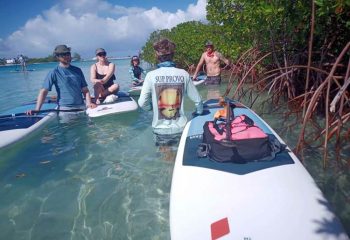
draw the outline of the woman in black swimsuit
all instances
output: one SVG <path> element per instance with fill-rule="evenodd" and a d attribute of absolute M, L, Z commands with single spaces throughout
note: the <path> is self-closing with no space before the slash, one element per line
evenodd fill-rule
<path fill-rule="evenodd" d="M 94 85 L 94 89 L 95 101 L 98 105 L 100 103 L 100 99 L 105 99 L 108 95 L 116 93 L 119 89 L 119 85 L 113 82 L 116 78 L 114 74 L 115 70 L 115 64 L 108 61 L 106 55 L 106 51 L 102 48 L 98 48 L 96 51 L 96 55 L 98 62 L 92 65 L 90 69 L 90 80 Z"/>

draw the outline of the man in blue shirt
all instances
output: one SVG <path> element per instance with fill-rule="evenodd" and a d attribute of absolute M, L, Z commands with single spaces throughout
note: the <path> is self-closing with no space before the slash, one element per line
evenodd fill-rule
<path fill-rule="evenodd" d="M 87 108 L 94 108 L 97 106 L 91 102 L 91 98 L 89 90 L 84 76 L 80 68 L 70 65 L 72 59 L 71 55 L 70 48 L 65 45 L 57 45 L 53 53 L 59 61 L 59 65 L 49 72 L 45 79 L 42 87 L 37 98 L 37 102 L 35 110 L 40 111 L 42 105 L 48 93 L 54 85 L 57 93 L 57 102 L 58 106 L 62 109 L 79 108 L 84 109 L 84 100 L 83 95 L 84 95 Z M 32 112 L 28 110 L 28 114 L 32 114 Z"/>

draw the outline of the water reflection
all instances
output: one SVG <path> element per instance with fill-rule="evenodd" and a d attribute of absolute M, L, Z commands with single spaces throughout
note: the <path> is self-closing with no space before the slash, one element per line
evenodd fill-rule
<path fill-rule="evenodd" d="M 0 239 L 170 239 L 168 214 L 170 189 L 172 172 L 177 146 L 166 150 L 155 145 L 151 128 L 152 112 L 139 111 L 97 119 L 88 119 L 85 115 L 69 123 L 63 123 L 58 120 L 51 123 L 42 131 L 31 138 L 5 151 L 1 151 L 0 172 Z M 305 165 L 334 207 L 338 216 L 342 217 L 343 224 L 349 228 L 350 208 L 348 203 L 350 184 L 349 173 L 337 172 L 332 169 L 323 170 L 319 148 L 311 148 L 305 151 Z M 262 116 L 284 139 L 292 148 L 296 138 L 290 131 L 284 131 L 279 115 L 269 114 Z M 194 108 L 191 102 L 185 101 L 186 115 L 190 118 Z M 320 222 L 320 231 L 330 231 L 323 228 L 327 223 Z M 207 92 L 203 89 L 200 93 L 205 97 Z M 264 111 L 256 105 L 257 112 Z"/>

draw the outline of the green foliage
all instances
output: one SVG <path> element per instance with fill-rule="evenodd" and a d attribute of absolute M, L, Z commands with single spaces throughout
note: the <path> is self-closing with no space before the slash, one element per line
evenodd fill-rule
<path fill-rule="evenodd" d="M 316 44 L 321 47 L 325 48 L 327 46 L 328 48 L 332 47 L 333 53 L 338 55 L 342 49 L 350 39 L 350 0 L 337 0 L 333 1 L 325 0 L 315 0 L 316 10 L 316 35 L 318 38 Z"/>
<path fill-rule="evenodd" d="M 158 63 L 157 62 L 153 48 L 153 43 L 161 39 L 162 38 L 169 38 L 170 40 L 169 35 L 170 31 L 168 30 L 159 30 L 151 33 L 151 34 L 145 45 L 142 49 L 142 53 L 141 55 L 144 60 L 152 64 Z"/>
<path fill-rule="evenodd" d="M 80 61 L 81 59 L 81 58 L 80 54 L 79 54 L 75 52 L 76 53 L 73 53 L 72 59 L 75 61 Z"/>
<path fill-rule="evenodd" d="M 26 60 L 28 64 L 37 63 L 55 62 L 57 62 L 58 61 L 56 57 L 52 54 L 47 57 L 43 58 L 31 58 L 25 57 Z M 73 53 L 72 58 L 73 61 L 80 61 L 81 59 L 81 55 L 77 53 Z"/>
<path fill-rule="evenodd" d="M 153 32 L 144 46 L 142 50 L 142 58 L 146 61 L 153 64 L 157 63 L 153 47 L 154 42 L 162 38 L 167 38 L 173 41 L 176 45 L 176 51 L 174 59 L 178 66 L 186 68 L 193 64 L 197 64 L 201 55 L 204 50 L 204 45 L 207 40 L 211 40 L 215 45 L 216 48 L 226 56 L 231 56 L 238 53 L 237 51 L 227 44 L 229 43 L 224 41 L 225 37 L 223 36 L 225 29 L 220 26 L 216 26 L 195 21 L 183 23 L 169 30 L 161 30 Z"/>
<path fill-rule="evenodd" d="M 39 63 L 52 62 L 56 62 L 57 60 L 55 56 L 53 55 L 49 55 L 48 57 L 44 58 L 29 58 L 27 62 L 28 64 L 35 63 Z"/>
<path fill-rule="evenodd" d="M 310 31 L 311 7 L 311 2 L 299 0 L 285 1 L 278 0 L 274 1 L 246 0 L 209 0 L 207 7 L 207 19 L 212 23 L 225 29 L 220 37 L 230 46 L 244 50 L 252 46 L 259 46 L 260 50 L 270 50 L 273 48 L 277 51 L 283 52 L 285 57 L 286 52 L 301 52 L 307 48 Z M 333 1 L 325 0 L 315 0 L 316 8 L 315 30 L 314 43 L 315 48 L 321 48 L 330 43 L 334 46 L 334 53 L 339 53 L 349 39 L 350 33 L 350 0 L 337 0 Z"/>
<path fill-rule="evenodd" d="M 194 63 L 198 62 L 199 59 L 203 50 L 204 43 L 209 39 L 213 40 L 210 32 L 211 26 L 205 25 L 199 22 L 189 22 L 183 23 L 178 25 L 171 30 L 171 40 L 175 42 L 177 46 L 176 51 L 175 58 L 175 62 L 179 63 L 183 63 L 188 66 Z"/>
<path fill-rule="evenodd" d="M 155 41 L 165 36 L 175 42 L 177 46 L 175 57 L 175 61 L 184 67 L 197 63 L 203 50 L 203 42 L 210 40 L 214 42 L 216 48 L 228 58 L 235 59 L 246 50 L 257 46 L 261 52 L 267 52 L 274 51 L 274 56 L 265 63 L 277 62 L 284 63 L 298 59 L 300 64 L 305 64 L 310 34 L 311 1 L 295 0 L 288 1 L 284 0 L 267 1 L 253 0 L 208 0 L 207 7 L 207 18 L 211 23 L 205 24 L 193 21 L 180 24 L 169 30 L 159 30 L 152 33 L 143 48 L 142 57 L 147 61 L 154 64 L 156 60 L 152 46 Z M 321 49 L 324 55 L 331 49 L 333 57 L 339 53 L 349 40 L 350 32 L 350 0 L 315 0 L 316 7 L 315 16 L 315 25 L 313 49 Z"/>

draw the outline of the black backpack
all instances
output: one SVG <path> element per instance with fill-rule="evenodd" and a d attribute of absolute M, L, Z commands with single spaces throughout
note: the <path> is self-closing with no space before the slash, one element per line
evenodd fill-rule
<path fill-rule="evenodd" d="M 234 117 L 232 109 L 237 106 L 231 102 L 226 100 L 226 119 L 216 119 L 213 121 L 206 121 L 203 127 L 203 141 L 199 146 L 197 151 L 198 157 L 209 157 L 218 162 L 246 163 L 252 161 L 268 161 L 275 158 L 276 153 L 280 152 L 286 148 L 278 141 L 275 136 L 264 133 L 259 127 L 254 124 L 254 121 L 245 115 Z M 259 133 L 259 137 L 250 137 L 249 131 Z M 241 134 L 239 138 L 235 139 L 235 134 Z"/>

